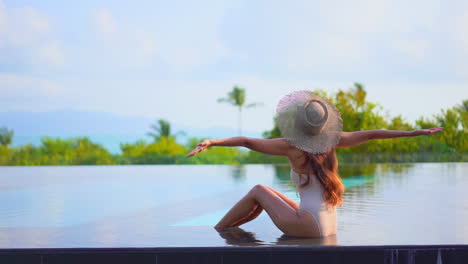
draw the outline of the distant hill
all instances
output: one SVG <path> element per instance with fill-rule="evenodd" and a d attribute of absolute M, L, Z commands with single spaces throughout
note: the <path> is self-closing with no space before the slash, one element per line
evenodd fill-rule
<path fill-rule="evenodd" d="M 150 141 L 150 138 L 144 134 L 149 131 L 149 126 L 159 118 L 135 117 L 129 117 L 103 112 L 93 112 L 69 110 L 59 110 L 61 111 L 41 112 L 22 112 L 16 111 L 0 112 L 0 127 L 4 126 L 14 130 L 15 134 L 13 140 L 13 145 L 16 146 L 28 143 L 39 144 L 42 136 L 62 137 L 63 138 L 81 136 L 88 136 L 94 141 L 100 143 L 112 152 L 116 153 L 120 151 L 119 146 L 120 142 L 133 142 L 139 139 Z M 187 136 L 178 136 L 178 142 L 185 143 L 188 137 L 201 137 L 220 138 L 237 136 L 237 129 L 217 127 L 203 128 L 202 129 L 192 128 L 171 121 L 171 128 L 174 133 L 180 130 L 186 132 Z M 257 137 L 261 137 L 261 132 L 242 131 L 244 136 Z"/>

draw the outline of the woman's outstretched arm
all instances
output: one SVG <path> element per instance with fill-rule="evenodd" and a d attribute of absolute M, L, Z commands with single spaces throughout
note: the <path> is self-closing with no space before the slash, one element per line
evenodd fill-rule
<path fill-rule="evenodd" d="M 443 130 L 443 128 L 431 128 L 429 129 L 422 129 L 410 131 L 388 130 L 369 130 L 363 131 L 345 132 L 341 132 L 341 136 L 340 141 L 336 147 L 339 148 L 349 147 L 359 145 L 365 143 L 370 140 L 379 139 L 384 139 L 402 137 L 409 137 L 434 134 Z"/>
<path fill-rule="evenodd" d="M 196 149 L 185 156 L 190 157 L 197 154 L 207 148 L 211 146 L 239 146 L 248 148 L 255 151 L 270 155 L 278 155 L 287 156 L 291 148 L 291 147 L 284 138 L 265 139 L 257 138 L 246 137 L 238 136 L 240 137 L 235 137 L 220 139 L 210 140 L 206 140 L 198 144 Z"/>

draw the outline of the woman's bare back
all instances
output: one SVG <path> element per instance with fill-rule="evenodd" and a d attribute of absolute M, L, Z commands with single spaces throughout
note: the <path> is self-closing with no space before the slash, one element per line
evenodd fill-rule
<path fill-rule="evenodd" d="M 305 162 L 307 161 L 307 157 L 304 151 L 294 148 L 294 150 L 290 152 L 290 155 L 288 155 L 288 159 L 291 167 L 295 172 L 302 174 L 307 174 L 307 165 Z"/>

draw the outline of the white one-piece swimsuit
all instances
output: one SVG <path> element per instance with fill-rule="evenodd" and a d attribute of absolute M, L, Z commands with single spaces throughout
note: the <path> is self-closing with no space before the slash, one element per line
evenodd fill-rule
<path fill-rule="evenodd" d="M 299 210 L 305 210 L 312 214 L 316 222 L 320 232 L 321 236 L 326 236 L 336 234 L 337 229 L 336 206 L 332 206 L 326 203 L 323 198 L 323 187 L 315 175 L 311 175 L 308 185 L 303 187 L 298 190 L 300 197 L 300 205 Z M 296 186 L 298 186 L 306 181 L 308 175 L 302 174 L 300 175 L 291 168 L 291 179 Z"/>

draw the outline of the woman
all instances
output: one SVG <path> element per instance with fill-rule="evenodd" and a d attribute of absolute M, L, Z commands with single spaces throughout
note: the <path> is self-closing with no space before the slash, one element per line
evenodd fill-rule
<path fill-rule="evenodd" d="M 239 226 L 256 218 L 264 209 L 277 227 L 286 235 L 301 237 L 323 237 L 336 234 L 337 230 L 336 211 L 336 205 L 341 206 L 344 186 L 338 174 L 338 164 L 335 149 L 354 146 L 364 143 L 370 140 L 427 135 L 441 131 L 443 128 L 422 129 L 411 131 L 377 130 L 346 132 L 342 132 L 342 119 L 336 107 L 328 101 L 312 91 L 303 90 L 290 93 L 280 100 L 277 107 L 277 118 L 278 126 L 284 138 L 266 139 L 243 137 L 236 137 L 214 140 L 206 140 L 198 144 L 196 149 L 189 153 L 187 157 L 193 156 L 211 146 L 242 146 L 265 154 L 287 156 L 291 167 L 291 179 L 296 184 L 300 197 L 299 205 L 276 190 L 263 185 L 256 185 L 236 204 L 227 213 L 214 228 L 220 232 L 226 228 Z"/>

